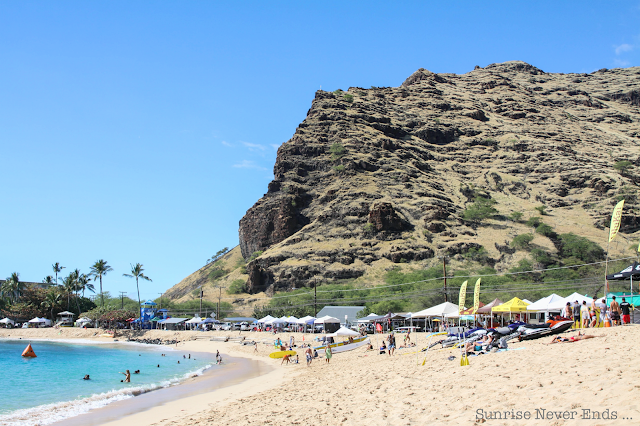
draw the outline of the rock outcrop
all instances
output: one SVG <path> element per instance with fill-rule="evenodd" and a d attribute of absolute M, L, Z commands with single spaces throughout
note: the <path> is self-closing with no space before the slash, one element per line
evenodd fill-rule
<path fill-rule="evenodd" d="M 557 232 L 576 232 L 603 243 L 598 230 L 606 227 L 612 205 L 623 195 L 627 200 L 622 232 L 636 232 L 640 222 L 637 197 L 638 173 L 613 169 L 615 164 L 625 160 L 640 167 L 640 68 L 602 70 L 589 74 L 550 74 L 523 62 L 514 61 L 475 69 L 465 75 L 436 74 L 420 68 L 396 88 L 351 88 L 345 92 L 317 92 L 305 120 L 299 125 L 293 137 L 279 148 L 272 181 L 266 194 L 240 219 L 240 247 L 245 260 L 256 252 L 264 252 L 247 266 L 250 293 L 314 285 L 319 282 L 359 278 L 380 261 L 399 263 L 430 259 L 437 255 L 462 256 L 472 248 L 485 247 L 498 269 L 509 267 L 514 251 L 505 243 L 524 226 L 504 219 L 516 210 L 530 216 L 535 206 L 545 205 L 551 215 L 546 219 Z M 496 201 L 497 216 L 482 223 L 463 219 L 463 212 L 479 195 Z"/>

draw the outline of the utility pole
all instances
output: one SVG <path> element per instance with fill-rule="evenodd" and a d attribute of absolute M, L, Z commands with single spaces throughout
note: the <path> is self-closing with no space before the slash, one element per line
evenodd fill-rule
<path fill-rule="evenodd" d="M 203 290 L 201 286 L 200 289 L 200 304 L 199 317 L 202 318 L 202 308 Z"/>
<path fill-rule="evenodd" d="M 163 293 L 157 293 L 160 294 L 160 308 L 158 309 L 162 309 L 162 297 Z"/>
<path fill-rule="evenodd" d="M 216 320 L 220 321 L 220 310 L 221 292 L 222 288 L 223 287 L 219 286 L 219 292 L 218 303 L 217 307 Z"/>
<path fill-rule="evenodd" d="M 121 300 L 121 309 L 124 309 L 123 300 L 124 296 L 127 292 L 120 291 L 119 294 L 120 292 Z"/>
<path fill-rule="evenodd" d="M 444 298 L 445 302 L 448 302 L 447 285 L 447 281 L 446 262 L 446 256 L 439 256 L 442 258 L 443 262 L 443 266 L 444 284 L 443 290 L 444 292 Z"/>
<path fill-rule="evenodd" d="M 317 317 L 317 280 L 315 280 L 314 287 L 314 317 Z"/>

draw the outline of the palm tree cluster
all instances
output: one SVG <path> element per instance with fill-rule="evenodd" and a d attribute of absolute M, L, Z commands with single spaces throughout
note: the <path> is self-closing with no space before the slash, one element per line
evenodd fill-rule
<path fill-rule="evenodd" d="M 86 291 L 97 292 L 92 281 L 99 281 L 101 306 L 104 309 L 103 277 L 114 269 L 103 259 L 99 259 L 91 266 L 88 274 L 82 273 L 77 267 L 66 276 L 57 276 L 66 268 L 58 262 L 51 265 L 53 274 L 45 277 L 41 282 L 47 285 L 46 293 L 42 293 L 35 304 L 47 311 L 53 317 L 55 309 L 62 309 L 66 298 L 66 310 L 70 310 L 73 302 L 77 312 L 81 312 L 80 302 L 84 297 Z M 25 284 L 19 280 L 19 273 L 15 272 L 0 285 L 0 308 L 7 305 L 15 305 L 19 303 L 25 291 Z M 140 305 L 139 279 L 153 281 L 143 273 L 143 264 L 138 263 L 131 266 L 131 274 L 122 274 L 127 277 L 135 278 L 139 303 Z M 28 305 L 33 306 L 33 301 L 29 301 Z M 45 292 L 41 288 L 39 292 Z"/>

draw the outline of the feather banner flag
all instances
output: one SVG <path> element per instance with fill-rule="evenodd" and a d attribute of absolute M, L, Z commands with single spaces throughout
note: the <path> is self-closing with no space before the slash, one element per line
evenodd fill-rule
<path fill-rule="evenodd" d="M 464 306 L 466 296 L 466 292 L 467 286 L 468 281 L 464 281 L 460 289 L 459 300 L 459 312 L 460 312 L 465 309 Z"/>
<path fill-rule="evenodd" d="M 474 308 L 473 312 L 474 314 L 478 312 L 479 306 L 479 300 L 480 286 L 481 278 L 478 278 L 478 279 L 475 285 L 474 294 Z"/>
<path fill-rule="evenodd" d="M 618 232 L 620 227 L 622 212 L 625 200 L 623 198 L 615 207 L 611 219 L 610 228 L 609 243 L 614 239 Z"/>

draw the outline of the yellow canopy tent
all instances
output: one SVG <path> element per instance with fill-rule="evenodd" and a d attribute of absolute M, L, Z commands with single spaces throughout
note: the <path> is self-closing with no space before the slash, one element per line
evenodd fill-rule
<path fill-rule="evenodd" d="M 502 314 L 509 313 L 509 318 L 513 313 L 517 314 L 522 313 L 525 315 L 527 314 L 527 306 L 530 304 L 516 297 L 500 305 L 493 307 L 491 310 L 492 313 L 497 313 Z"/>
<path fill-rule="evenodd" d="M 496 306 L 492 308 L 492 312 L 498 313 L 501 312 L 507 313 L 508 312 L 526 312 L 527 310 L 528 303 L 516 297 L 500 305 Z"/>

